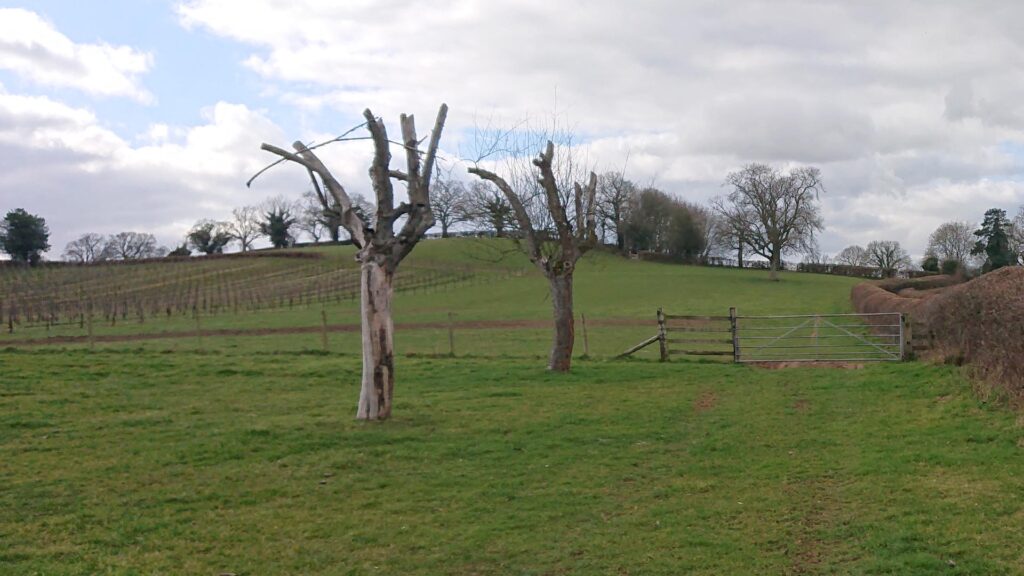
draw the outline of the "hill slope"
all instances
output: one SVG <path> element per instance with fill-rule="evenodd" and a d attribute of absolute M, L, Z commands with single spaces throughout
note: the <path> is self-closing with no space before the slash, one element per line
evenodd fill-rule
<path fill-rule="evenodd" d="M 452 239 L 424 241 L 401 267 L 395 309 L 399 353 L 446 353 L 449 313 L 455 314 L 457 353 L 491 355 L 542 355 L 547 350 L 551 312 L 546 282 L 511 242 L 499 240 Z M 596 251 L 582 260 L 575 277 L 576 312 L 587 316 L 590 353 L 600 356 L 612 355 L 653 333 L 655 312 L 659 306 L 678 314 L 726 315 L 731 305 L 746 313 L 789 313 L 836 312 L 849 310 L 847 295 L 853 279 L 811 274 L 784 273 L 780 282 L 769 282 L 766 272 L 639 262 Z M 173 266 L 196 266 L 213 280 L 213 294 L 227 294 L 225 278 L 244 289 L 268 283 L 288 291 L 297 284 L 314 287 L 262 298 L 268 304 L 256 310 L 227 306 L 199 313 L 201 330 L 222 332 L 217 338 L 207 337 L 202 345 L 207 348 L 320 349 L 321 309 L 333 327 L 329 345 L 334 351 L 358 350 L 358 336 L 349 330 L 359 322 L 355 292 L 328 291 L 318 279 L 347 277 L 354 283 L 353 247 L 306 248 L 299 253 L 323 255 L 322 259 L 260 257 L 258 267 L 243 259 L 225 259 L 189 264 L 148 264 L 141 268 L 117 266 L 90 269 L 92 285 L 104 290 L 119 285 L 126 291 L 135 281 L 159 275 Z M 93 331 L 98 337 L 169 333 L 188 336 L 196 330 L 196 321 L 186 299 L 185 306 L 168 316 L 160 313 L 141 322 L 135 314 L 97 317 Z M 15 327 L 14 333 L 0 335 L 0 346 L 30 339 L 63 336 L 83 339 L 88 327 L 81 322 L 60 326 Z M 132 343 L 162 349 L 187 349 L 199 346 L 193 337 Z M 239 341 L 247 333 L 305 328 L 306 332 L 289 337 Z M 202 283 L 187 276 L 186 293 Z"/>

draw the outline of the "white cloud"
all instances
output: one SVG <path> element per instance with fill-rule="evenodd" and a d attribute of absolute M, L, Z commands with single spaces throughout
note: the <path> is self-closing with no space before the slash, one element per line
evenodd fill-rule
<path fill-rule="evenodd" d="M 227 218 L 232 207 L 258 203 L 266 197 L 280 193 L 297 198 L 305 185 L 305 172 L 282 169 L 271 172 L 252 189 L 244 187 L 245 180 L 274 158 L 258 149 L 260 141 L 285 142 L 284 134 L 265 114 L 242 105 L 220 102 L 205 111 L 205 124 L 192 127 L 154 126 L 149 132 L 167 137 L 146 145 L 133 146 L 100 124 L 91 112 L 63 104 L 46 97 L 0 94 L 0 156 L 5 157 L 5 170 L 0 173 L 0 207 L 23 207 L 46 218 L 52 231 L 53 255 L 58 255 L 66 242 L 85 232 L 113 233 L 124 230 L 154 231 L 165 244 L 179 243 L 189 224 L 202 217 Z"/>
<path fill-rule="evenodd" d="M 310 0 L 295 4 L 261 0 L 184 0 L 177 9 L 185 27 L 200 27 L 253 47 L 244 64 L 261 76 L 286 103 L 313 111 L 325 107 L 351 112 L 369 104 L 380 113 L 429 109 L 442 100 L 451 104 L 450 132 L 472 128 L 476 115 L 512 118 L 562 111 L 584 132 L 603 167 L 620 167 L 628 152 L 631 176 L 697 201 L 719 193 L 726 173 L 749 161 L 820 165 L 829 191 L 824 197 L 827 230 L 822 240 L 824 250 L 835 252 L 846 243 L 891 236 L 920 252 L 932 225 L 944 219 L 977 219 L 990 202 L 1011 207 L 1024 202 L 1024 159 L 1007 151 L 1006 143 L 1024 143 L 1024 51 L 1017 26 L 1024 20 L 1024 5 L 997 1 L 968 4 L 907 1 L 872 3 L 782 1 L 711 3 L 654 1 L 635 6 L 612 0 L 566 2 L 478 0 L 451 0 L 431 3 Z"/>
<path fill-rule="evenodd" d="M 113 46 L 106 44 L 87 44 L 75 43 L 35 12 L 14 8 L 0 8 L 0 69 L 6 69 L 43 86 L 73 88 L 94 95 L 128 97 L 146 103 L 153 102 L 153 95 L 140 86 L 138 78 L 152 67 L 152 56 L 127 46 Z"/>
<path fill-rule="evenodd" d="M 1024 46 L 1016 28 L 1024 18 L 1024 5 L 1006 2 L 952 3 L 747 2 L 695 3 L 655 0 L 634 7 L 615 0 L 578 1 L 446 0 L 429 3 L 388 0 L 301 0 L 184 0 L 177 8 L 182 24 L 241 42 L 251 49 L 240 64 L 262 79 L 261 96 L 298 111 L 303 119 L 341 112 L 352 118 L 367 105 L 388 120 L 407 110 L 430 116 L 442 100 L 452 107 L 443 147 L 452 151 L 463 145 L 477 118 L 545 117 L 557 110 L 573 123 L 599 169 L 620 168 L 628 155 L 628 176 L 698 202 L 720 193 L 725 174 L 750 161 L 768 161 L 781 166 L 812 164 L 821 167 L 825 178 L 823 251 L 834 253 L 847 244 L 880 239 L 899 239 L 913 254 L 922 252 L 928 233 L 943 220 L 978 220 L 991 205 L 1012 210 L 1024 200 Z M 0 145 L 25 161 L 0 179 L 4 196 L 23 186 L 41 188 L 69 229 L 107 231 L 139 224 L 170 232 L 186 223 L 280 191 L 297 196 L 306 185 L 303 171 L 282 166 L 248 192 L 240 184 L 271 158 L 257 149 L 259 141 L 324 140 L 327 128 L 284 134 L 273 113 L 237 103 L 211 106 L 199 127 L 155 123 L 128 144 L 90 113 L 53 100 L 0 94 Z M 128 48 L 75 44 L 32 13 L 16 10 L 23 24 L 0 40 L 0 64 L 44 84 L 146 99 L 137 79 L 153 65 L 150 57 Z M 367 192 L 366 147 L 345 144 L 324 149 L 327 162 L 354 192 Z M 93 209 L 72 199 L 83 189 L 94 195 Z M 15 27 L 2 17 L 0 29 Z"/>

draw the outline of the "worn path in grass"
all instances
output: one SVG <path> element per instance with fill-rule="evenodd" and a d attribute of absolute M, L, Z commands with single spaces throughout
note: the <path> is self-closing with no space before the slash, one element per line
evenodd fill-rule
<path fill-rule="evenodd" d="M 360 363 L 351 356 L 312 354 L 166 354 L 132 349 L 116 352 L 31 350 L 0 352 L 0 574 L 521 574 L 1024 574 L 1023 437 L 1014 414 L 979 403 L 955 369 L 917 364 L 868 365 L 858 370 L 800 368 L 779 370 L 706 363 L 578 362 L 570 375 L 549 374 L 539 360 L 400 359 L 394 418 L 380 425 L 353 421 Z"/>

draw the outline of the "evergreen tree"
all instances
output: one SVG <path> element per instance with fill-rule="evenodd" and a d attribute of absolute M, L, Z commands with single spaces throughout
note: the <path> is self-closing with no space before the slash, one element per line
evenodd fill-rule
<path fill-rule="evenodd" d="M 49 249 L 49 230 L 43 218 L 29 213 L 22 208 L 9 211 L 0 223 L 0 249 L 9 254 L 14 261 L 33 265 L 41 261 L 41 253 Z"/>
<path fill-rule="evenodd" d="M 1017 263 L 1017 256 L 1011 248 L 1009 235 L 1011 224 L 1007 218 L 1005 210 L 993 208 L 986 211 L 981 227 L 973 234 L 979 238 L 971 252 L 973 256 L 983 254 L 987 257 L 983 267 L 985 273 L 999 268 Z"/>
<path fill-rule="evenodd" d="M 262 233 L 267 236 L 274 248 L 283 248 L 289 246 L 293 241 L 293 237 L 290 231 L 291 227 L 296 223 L 296 220 L 289 210 L 282 208 L 273 208 L 265 214 L 265 219 L 261 226 Z"/>

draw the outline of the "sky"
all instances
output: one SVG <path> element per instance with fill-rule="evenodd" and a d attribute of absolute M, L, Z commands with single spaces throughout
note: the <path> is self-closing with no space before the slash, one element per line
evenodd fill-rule
<path fill-rule="evenodd" d="M 913 255 L 922 255 L 930 232 L 947 220 L 978 222 L 987 208 L 1004 208 L 1013 216 L 1024 202 L 1024 4 L 1013 2 L 842 2 L 454 0 L 419 2 L 399 0 L 121 0 L 0 2 L 0 212 L 19 207 L 45 217 L 52 232 L 50 258 L 57 259 L 66 243 L 87 232 L 151 231 L 166 247 L 180 244 L 186 231 L 200 218 L 227 219 L 232 208 L 279 195 L 297 199 L 308 187 L 308 176 L 297 166 L 281 165 L 246 188 L 246 180 L 273 159 L 259 145 L 322 141 L 357 125 L 368 106 L 397 132 L 398 113 L 414 113 L 425 134 L 441 101 L 451 107 L 441 151 L 446 165 L 461 174 L 479 126 L 514 126 L 524 118 L 559 118 L 572 128 L 596 171 L 623 168 L 627 177 L 697 203 L 725 193 L 725 175 L 751 162 L 767 162 L 782 169 L 813 164 L 821 169 L 826 190 L 821 199 L 826 228 L 818 242 L 826 255 L 873 240 L 897 240 Z M 351 192 L 369 194 L 369 148 L 364 141 L 324 147 L 324 161 Z"/>

